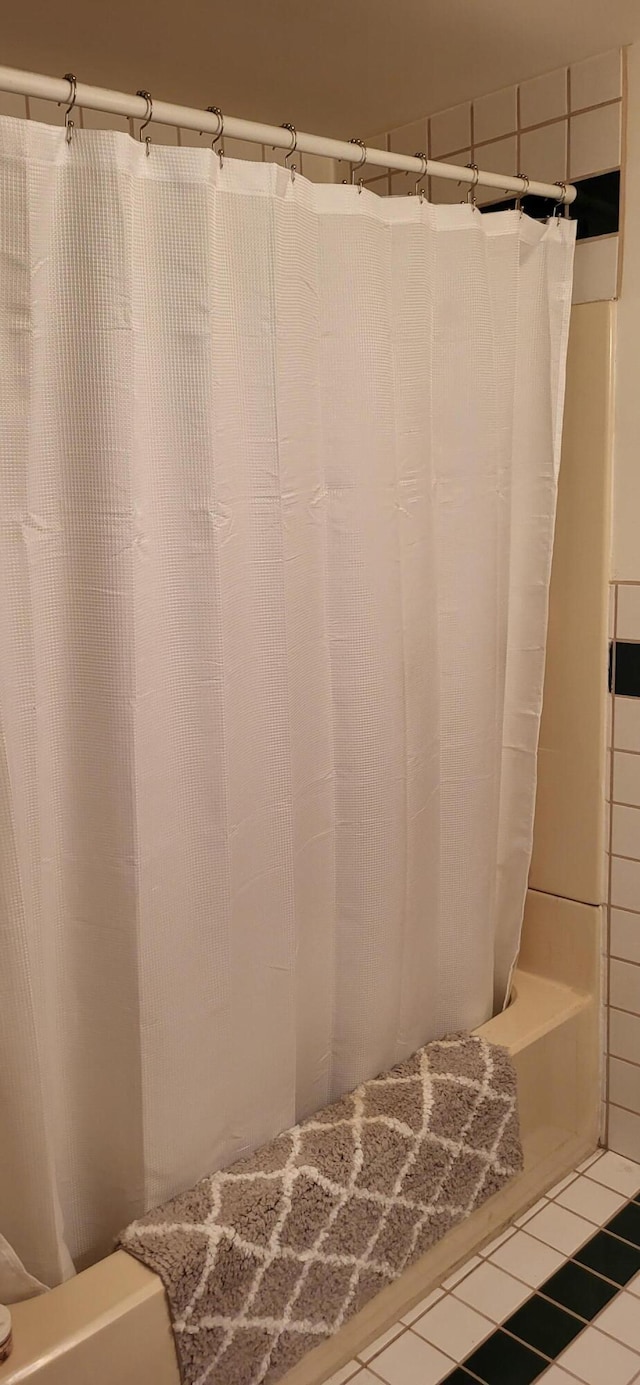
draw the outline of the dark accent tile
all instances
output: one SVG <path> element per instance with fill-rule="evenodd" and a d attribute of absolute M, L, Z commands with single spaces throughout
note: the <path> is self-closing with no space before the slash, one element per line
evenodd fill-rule
<path fill-rule="evenodd" d="M 640 1205 L 631 1202 L 614 1216 L 606 1225 L 606 1231 L 625 1240 L 640 1248 Z"/>
<path fill-rule="evenodd" d="M 616 641 L 613 658 L 614 688 L 617 695 L 632 697 L 640 697 L 640 642 L 632 641 Z"/>
<path fill-rule="evenodd" d="M 555 1359 L 584 1328 L 586 1324 L 571 1313 L 535 1294 L 502 1325 L 504 1329 L 547 1356 Z"/>
<path fill-rule="evenodd" d="M 619 1286 L 608 1283 L 597 1275 L 579 1265 L 572 1262 L 568 1262 L 539 1288 L 538 1292 L 555 1301 L 587 1321 L 591 1321 L 619 1291 Z"/>
<path fill-rule="evenodd" d="M 608 173 L 586 178 L 576 183 L 577 199 L 569 206 L 569 217 L 577 221 L 577 240 L 615 234 L 619 228 L 620 170 L 614 170 Z M 554 211 L 555 204 L 553 200 L 530 195 L 523 199 L 523 210 L 532 218 L 542 220 L 550 216 Z M 512 197 L 501 198 L 496 196 L 495 202 L 479 207 L 482 212 L 510 209 L 516 206 L 516 199 Z"/>
<path fill-rule="evenodd" d="M 608 173 L 585 178 L 576 183 L 577 197 L 574 203 L 570 205 L 570 218 L 578 220 L 577 239 L 589 238 L 616 233 L 619 228 L 620 170 L 615 170 Z"/>
<path fill-rule="evenodd" d="M 608 690 L 610 694 L 613 690 L 613 641 L 609 641 L 608 669 Z"/>
<path fill-rule="evenodd" d="M 477 1381 L 469 1373 L 463 1369 L 458 1367 L 440 1383 L 443 1385 L 477 1385 Z"/>
<path fill-rule="evenodd" d="M 586 1266 L 621 1286 L 626 1285 L 640 1270 L 640 1249 L 628 1244 L 605 1231 L 599 1232 L 574 1255 L 573 1260 Z"/>
<path fill-rule="evenodd" d="M 549 1364 L 547 1360 L 527 1346 L 499 1330 L 490 1337 L 463 1363 L 465 1367 L 487 1385 L 528 1385 L 539 1377 Z"/>

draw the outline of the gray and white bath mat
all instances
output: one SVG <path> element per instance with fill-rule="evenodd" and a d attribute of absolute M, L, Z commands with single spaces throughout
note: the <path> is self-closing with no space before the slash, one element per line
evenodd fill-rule
<path fill-rule="evenodd" d="M 387 1073 L 372 1080 L 237 1163 L 200 1181 L 196 1186 L 131 1224 L 120 1238 L 122 1247 L 160 1275 L 167 1291 L 181 1372 L 185 1385 L 254 1385 L 279 1380 L 303 1355 L 339 1329 L 345 1321 L 522 1168 L 514 1068 L 508 1052 L 476 1036 L 463 1034 L 430 1043 Z"/>

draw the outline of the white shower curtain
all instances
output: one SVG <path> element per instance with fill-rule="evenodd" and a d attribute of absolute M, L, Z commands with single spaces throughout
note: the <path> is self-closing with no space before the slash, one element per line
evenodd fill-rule
<path fill-rule="evenodd" d="M 0 123 L 0 1024 L 1 1055 L 0 1228 L 5 1244 L 0 1299 L 56 1282 L 104 1251 L 127 1220 L 445 1031 L 476 1026 L 503 1003 L 518 944 L 531 842 L 548 586 L 563 400 L 574 224 L 539 224 L 512 211 L 483 216 L 466 205 L 432 207 L 413 197 L 384 200 L 349 186 L 315 186 L 275 165 L 220 161 L 207 149 L 145 148 L 120 133 L 65 131 L 4 118 Z"/>

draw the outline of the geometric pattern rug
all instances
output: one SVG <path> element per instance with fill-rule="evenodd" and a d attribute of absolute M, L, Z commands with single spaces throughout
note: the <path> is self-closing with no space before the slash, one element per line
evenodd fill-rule
<path fill-rule="evenodd" d="M 331 1335 L 371 1299 L 522 1168 L 515 1072 L 508 1052 L 475 1035 L 461 1034 L 430 1043 L 382 1076 L 370 1081 L 237 1163 L 200 1181 L 195 1187 L 132 1223 L 120 1237 L 121 1246 L 161 1276 L 167 1292 L 181 1374 L 185 1385 L 269 1385 L 288 1372 L 303 1355 Z"/>

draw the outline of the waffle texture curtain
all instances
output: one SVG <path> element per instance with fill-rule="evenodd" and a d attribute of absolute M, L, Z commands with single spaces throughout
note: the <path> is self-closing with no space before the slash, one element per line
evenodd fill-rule
<path fill-rule="evenodd" d="M 3 1134 L 0 1146 L 1 1301 L 55 1282 L 110 1248 L 112 1235 L 146 1208 L 248 1151 L 437 1035 L 478 1025 L 503 1003 L 518 944 L 529 861 L 575 226 L 537 223 L 512 211 L 483 216 L 466 205 L 432 207 L 412 197 L 385 200 L 348 186 L 315 186 L 275 165 L 220 161 L 207 149 L 149 149 L 118 133 L 65 131 L 5 118 L 0 122 L 0 1052 Z"/>

